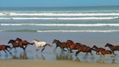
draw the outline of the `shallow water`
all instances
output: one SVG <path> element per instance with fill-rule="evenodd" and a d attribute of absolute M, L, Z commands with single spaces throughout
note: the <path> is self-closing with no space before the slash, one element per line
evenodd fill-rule
<path fill-rule="evenodd" d="M 6 43 L 11 39 L 16 39 L 16 37 L 18 37 L 24 40 L 28 40 L 30 42 L 35 39 L 42 41 L 46 41 L 48 43 L 53 45 L 53 47 L 46 47 L 45 51 L 42 53 L 40 52 L 42 48 L 38 49 L 40 50 L 38 51 L 35 50 L 35 46 L 33 45 L 34 46 L 29 45 L 26 50 L 26 52 L 25 52 L 20 48 L 10 50 L 12 53 L 12 55 L 8 54 L 5 54 L 5 53 L 1 51 L 1 54 L 0 59 L 18 59 L 18 60 L 22 59 L 26 59 L 26 60 L 28 59 L 35 60 L 35 59 L 51 61 L 54 60 L 65 60 L 78 61 L 82 62 L 80 61 L 91 62 L 96 62 L 113 63 L 119 63 L 119 58 L 118 60 L 119 52 L 116 52 L 117 56 L 110 57 L 109 55 L 106 55 L 106 57 L 100 57 L 98 54 L 97 56 L 93 50 L 93 55 L 88 54 L 87 56 L 85 53 L 79 53 L 77 57 L 76 58 L 75 54 L 76 51 L 73 52 L 75 53 L 64 52 L 62 52 L 60 48 L 59 48 L 55 50 L 55 44 L 52 44 L 52 41 L 55 39 L 57 39 L 61 41 L 72 40 L 75 42 L 80 42 L 85 44 L 91 47 L 94 45 L 97 45 L 99 47 L 104 47 L 105 49 L 104 45 L 108 42 L 114 44 L 119 44 L 119 36 L 118 38 L 119 34 L 118 32 L 108 33 L 90 33 L 82 32 L 78 33 L 80 32 L 75 33 L 67 32 L 63 33 L 65 32 L 44 32 L 40 33 L 34 32 L 1 32 L 0 35 L 0 44 L 4 44 L 11 45 Z M 108 49 L 107 47 L 106 49 Z"/>

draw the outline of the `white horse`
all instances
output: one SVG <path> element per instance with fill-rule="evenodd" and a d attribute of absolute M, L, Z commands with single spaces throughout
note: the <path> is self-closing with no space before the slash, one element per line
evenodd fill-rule
<path fill-rule="evenodd" d="M 46 46 L 52 47 L 52 45 L 48 44 L 47 43 L 43 41 L 41 42 L 38 40 L 33 40 L 32 42 L 35 44 L 36 48 L 37 51 L 38 49 L 38 48 L 42 47 L 44 48 L 40 51 L 43 52 Z"/>

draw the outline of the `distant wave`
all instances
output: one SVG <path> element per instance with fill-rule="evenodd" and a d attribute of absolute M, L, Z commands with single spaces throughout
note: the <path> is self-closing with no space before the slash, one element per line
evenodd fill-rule
<path fill-rule="evenodd" d="M 119 23 L 113 24 L 31 24 L 33 23 L 28 24 L 24 23 L 26 24 L 7 24 L 1 23 L 3 24 L 0 24 L 2 26 L 24 26 L 22 25 L 26 26 L 24 25 L 29 26 L 84 26 L 88 27 L 99 26 L 119 26 Z"/>
<path fill-rule="evenodd" d="M 119 32 L 119 30 L 30 30 L 25 29 L 21 30 L 0 30 L 0 32 Z"/>
<path fill-rule="evenodd" d="M 0 16 L 9 16 L 7 15 L 12 16 L 119 16 L 119 13 L 0 13 Z"/>
<path fill-rule="evenodd" d="M 100 20 L 113 19 L 118 19 L 118 17 L 83 17 L 69 18 L 64 18 L 60 17 L 56 18 L 58 17 L 50 18 L 43 18 L 33 17 L 27 18 L 17 17 L 3 18 L 1 17 L 0 19 L 3 20 L 92 20 L 92 19 L 96 20 Z"/>
<path fill-rule="evenodd" d="M 39 30 L 36 32 L 119 32 L 119 30 Z"/>

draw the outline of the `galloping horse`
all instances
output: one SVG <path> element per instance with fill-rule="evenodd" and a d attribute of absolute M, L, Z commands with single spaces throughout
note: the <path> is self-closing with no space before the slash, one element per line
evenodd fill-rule
<path fill-rule="evenodd" d="M 13 54 L 7 49 L 10 48 L 11 50 L 11 47 L 7 45 L 0 45 L 0 51 L 4 51 L 6 53 L 9 52 L 9 54 Z M 6 51 L 7 51 L 8 52 L 6 52 Z"/>
<path fill-rule="evenodd" d="M 19 47 L 23 49 L 24 51 L 25 49 L 25 47 L 21 44 L 20 44 L 14 40 L 9 40 L 8 43 L 9 45 L 11 43 L 13 48 L 17 49 L 15 48 Z"/>
<path fill-rule="evenodd" d="M 109 47 L 114 55 L 115 55 L 114 51 L 119 51 L 119 46 L 110 44 L 111 43 L 106 43 L 105 47 Z"/>
<path fill-rule="evenodd" d="M 43 52 L 46 46 L 48 46 L 52 47 L 52 45 L 48 44 L 45 42 L 41 42 L 38 40 L 34 40 L 31 42 L 35 43 L 35 44 L 37 51 L 39 47 L 43 47 L 44 48 L 40 51 Z"/>
<path fill-rule="evenodd" d="M 105 49 L 100 47 L 99 49 L 95 44 L 92 48 L 92 49 L 97 52 L 95 53 L 99 55 L 100 53 L 99 52 L 103 51 L 101 50 L 105 50 Z"/>
<path fill-rule="evenodd" d="M 88 54 L 89 52 L 92 56 L 92 48 L 88 46 L 84 45 L 80 45 L 81 43 L 80 44 L 79 42 L 79 46 L 77 50 L 78 50 L 75 55 L 75 56 L 79 55 L 77 54 L 81 52 L 86 52 Z"/>
<path fill-rule="evenodd" d="M 65 48 L 69 49 L 68 48 L 68 47 L 67 43 L 59 41 L 59 40 L 54 39 L 52 43 L 56 43 L 56 48 L 59 47 L 64 51 L 66 51 Z"/>
<path fill-rule="evenodd" d="M 71 54 L 72 52 L 73 49 L 76 50 L 75 45 L 75 43 L 71 40 L 67 40 L 66 42 L 70 49 Z"/>
<path fill-rule="evenodd" d="M 112 52 L 109 50 L 107 50 L 103 48 L 99 48 L 95 45 L 91 48 L 96 51 L 96 54 L 102 53 L 100 55 L 106 56 L 104 55 L 108 54 L 112 55 Z"/>
<path fill-rule="evenodd" d="M 33 45 L 33 43 L 29 43 L 28 41 L 20 39 L 21 38 L 16 38 L 16 40 L 14 41 L 18 42 L 19 45 L 23 45 L 24 49 L 23 47 L 24 51 L 25 51 L 25 50 L 28 44 L 29 45 Z"/>

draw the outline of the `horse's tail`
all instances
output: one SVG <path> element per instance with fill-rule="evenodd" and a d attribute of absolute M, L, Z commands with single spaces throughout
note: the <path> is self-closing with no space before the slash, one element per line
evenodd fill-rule
<path fill-rule="evenodd" d="M 9 46 L 4 47 L 7 49 L 9 49 L 7 48 L 13 49 Z"/>
<path fill-rule="evenodd" d="M 54 46 L 50 44 L 46 44 L 46 46 L 52 47 Z"/>
<path fill-rule="evenodd" d="M 33 45 L 35 43 L 29 43 L 27 44 Z"/>

